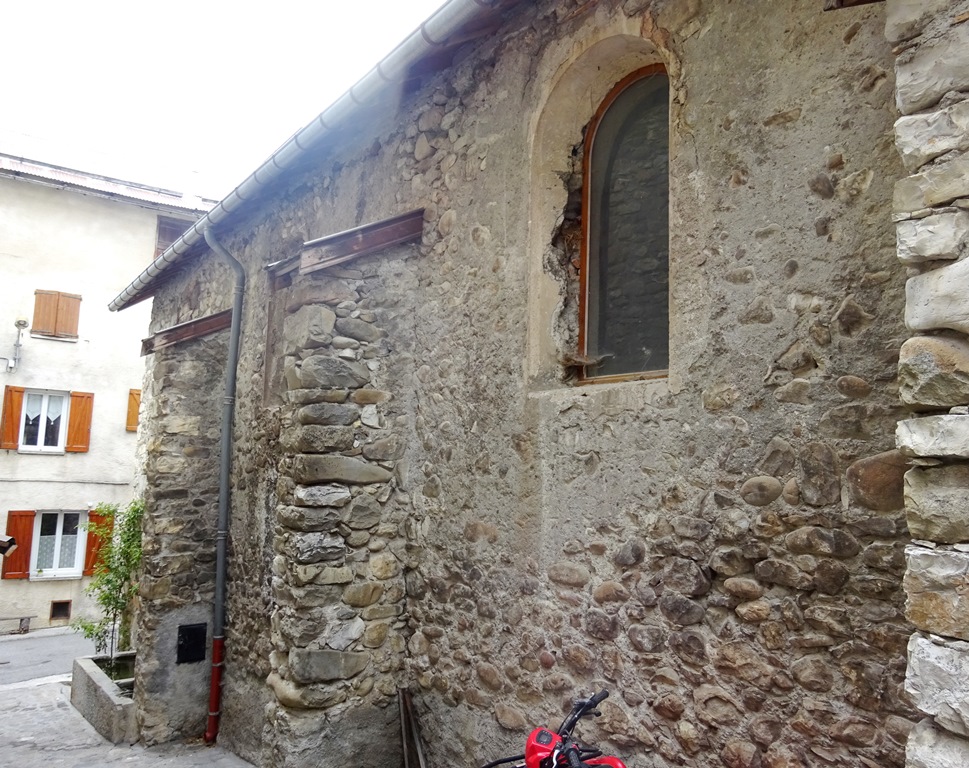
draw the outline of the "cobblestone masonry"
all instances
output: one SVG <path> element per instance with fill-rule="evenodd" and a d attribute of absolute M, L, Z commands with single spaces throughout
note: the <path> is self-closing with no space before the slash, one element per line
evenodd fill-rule
<path fill-rule="evenodd" d="M 556 720 L 563 702 L 578 691 L 606 685 L 615 692 L 586 733 L 639 766 L 900 766 L 916 716 L 903 684 L 910 625 L 902 613 L 907 513 L 932 507 L 920 525 L 959 539 L 957 462 L 931 467 L 893 435 L 904 403 L 936 412 L 962 403 L 967 367 L 961 333 L 927 334 L 900 359 L 905 265 L 927 274 L 960 266 L 962 209 L 934 191 L 957 184 L 959 148 L 931 161 L 901 150 L 914 176 L 895 189 L 895 211 L 908 230 L 897 248 L 888 216 L 894 182 L 905 175 L 891 139 L 896 107 L 916 118 L 943 100 L 927 131 L 964 123 L 955 98 L 913 75 L 925 62 L 921 45 L 898 54 L 895 89 L 885 20 L 956 63 L 961 51 L 939 26 L 951 8 L 895 2 L 821 14 L 819 2 L 573 1 L 521 3 L 496 33 L 476 45 L 448 72 L 402 100 L 397 113 L 359 126 L 219 235 L 248 271 L 235 439 L 227 675 L 222 743 L 263 766 L 338 765 L 353 753 L 361 766 L 396 764 L 396 686 L 414 689 L 432 764 L 475 764 L 519 749 L 530 724 Z M 572 151 L 602 97 L 627 73 L 662 60 L 671 77 L 670 373 L 667 380 L 578 387 L 569 377 L 575 327 L 570 247 L 562 227 L 575 173 Z M 225 337 L 215 336 L 154 357 L 157 415 L 148 428 L 149 466 L 158 484 L 149 500 L 144 630 L 150 635 L 138 675 L 144 732 L 153 740 L 171 738 L 199 719 L 207 670 L 170 663 L 173 629 L 208 610 L 215 409 Z M 304 241 L 420 207 L 426 209 L 423 239 L 273 288 L 264 266 L 294 255 Z M 155 329 L 225 308 L 229 281 L 214 257 L 204 256 L 159 291 L 153 308 Z M 911 738 L 940 754 L 958 748 L 948 715 Z M 947 295 L 945 283 L 915 281 L 909 295 Z M 962 426 L 934 436 L 959 453 Z M 935 653 L 922 667 L 945 667 L 950 657 Z M 945 314 L 933 305 L 917 327 Z"/>

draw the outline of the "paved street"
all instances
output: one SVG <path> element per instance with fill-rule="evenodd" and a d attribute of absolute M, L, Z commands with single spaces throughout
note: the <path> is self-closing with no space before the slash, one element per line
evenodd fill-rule
<path fill-rule="evenodd" d="M 94 654 L 94 643 L 68 627 L 36 630 L 24 635 L 0 634 L 0 685 L 4 685 L 49 676 L 70 674 L 74 657 Z"/>
<path fill-rule="evenodd" d="M 175 743 L 147 749 L 141 746 L 113 745 L 104 740 L 70 704 L 70 673 L 0 684 L 0 763 L 25 768 L 98 768 L 117 765 L 136 766 L 142 768 L 251 768 L 250 764 L 218 747 L 207 747 L 201 743 Z M 52 630 L 41 630 L 24 635 L 0 637 L 0 662 L 30 655 L 30 647 L 36 644 L 40 649 L 36 659 L 48 659 L 33 665 L 34 670 L 53 670 L 63 665 L 75 636 Z M 59 643 L 61 654 L 51 652 Z M 0 664 L 0 671 L 9 666 Z"/>

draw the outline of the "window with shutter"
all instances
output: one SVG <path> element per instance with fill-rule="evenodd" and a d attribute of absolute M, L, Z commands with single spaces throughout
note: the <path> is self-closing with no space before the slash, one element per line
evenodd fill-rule
<path fill-rule="evenodd" d="M 17 543 L 17 547 L 9 556 L 2 558 L 2 579 L 28 579 L 29 575 L 35 515 L 35 511 L 9 511 L 7 515 L 6 534 L 13 537 Z"/>
<path fill-rule="evenodd" d="M 90 438 L 93 409 L 94 393 L 70 392 L 70 418 L 68 424 L 66 445 L 64 449 L 68 452 L 88 452 L 90 445 Z"/>
<path fill-rule="evenodd" d="M 83 576 L 93 576 L 97 565 L 104 539 L 96 531 L 92 530 L 92 526 L 105 526 L 107 530 L 104 535 L 110 535 L 106 532 L 113 529 L 113 517 L 103 515 L 95 511 L 88 511 L 88 531 L 86 548 L 83 571 Z"/>
<path fill-rule="evenodd" d="M 156 244 L 154 258 L 158 257 L 174 243 L 194 222 L 190 221 L 175 219 L 163 216 L 158 217 Z"/>
<path fill-rule="evenodd" d="M 126 430 L 132 432 L 137 431 L 139 420 L 139 414 L 141 399 L 141 390 L 137 389 L 129 389 L 126 423 Z"/>
<path fill-rule="evenodd" d="M 17 450 L 19 446 L 19 438 L 21 422 L 22 406 L 25 389 L 20 387 L 5 385 L 2 413 L 0 417 L 0 449 Z"/>
<path fill-rule="evenodd" d="M 0 448 L 28 453 L 46 453 L 85 452 L 89 451 L 94 393 L 76 392 L 60 392 L 48 390 L 29 390 L 19 387 L 6 386 L 4 394 L 2 417 L 0 421 Z"/>
<path fill-rule="evenodd" d="M 81 296 L 56 291 L 44 290 L 36 290 L 33 322 L 30 330 L 32 335 L 66 339 L 76 339 L 78 335 L 79 313 Z"/>
<path fill-rule="evenodd" d="M 53 578 L 81 578 L 87 552 L 86 511 L 68 510 L 38 510 L 35 515 L 33 526 L 33 545 L 31 553 L 30 579 Z"/>

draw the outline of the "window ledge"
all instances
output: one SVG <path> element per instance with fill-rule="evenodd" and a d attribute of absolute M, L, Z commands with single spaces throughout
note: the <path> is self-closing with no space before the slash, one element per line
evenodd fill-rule
<path fill-rule="evenodd" d="M 665 381 L 668 377 L 668 370 L 661 370 L 659 371 L 645 372 L 586 378 L 579 377 L 575 382 L 577 386 L 585 386 L 597 384 L 609 384 L 639 381 L 655 381 L 660 380 Z"/>
<path fill-rule="evenodd" d="M 84 576 L 79 572 L 74 572 L 63 574 L 52 574 L 31 572 L 29 579 L 31 581 L 48 581 L 71 580 L 81 580 Z"/>
<path fill-rule="evenodd" d="M 615 396 L 648 404 L 654 403 L 671 393 L 668 377 L 618 377 L 613 380 L 593 379 L 566 385 L 534 389 L 528 393 L 528 397 L 562 401 L 576 401 L 586 397 L 610 397 Z"/>
<path fill-rule="evenodd" d="M 30 455 L 65 455 L 66 453 L 65 448 L 59 448 L 43 449 L 18 447 L 17 451 L 19 454 Z"/>
<path fill-rule="evenodd" d="M 41 339 L 59 342 L 76 343 L 80 340 L 77 336 L 72 337 L 51 335 L 30 331 L 30 337 L 34 339 Z"/>

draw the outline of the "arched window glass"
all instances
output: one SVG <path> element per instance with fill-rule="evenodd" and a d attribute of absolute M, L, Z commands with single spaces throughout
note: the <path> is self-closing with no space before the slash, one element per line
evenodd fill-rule
<path fill-rule="evenodd" d="M 586 358 L 598 362 L 586 365 L 584 379 L 594 379 L 645 374 L 664 375 L 669 363 L 669 159 L 669 81 L 664 68 L 657 66 L 638 71 L 620 82 L 604 101 L 587 132 L 585 152 L 583 229 L 585 234 L 580 307 L 580 345 Z"/>

